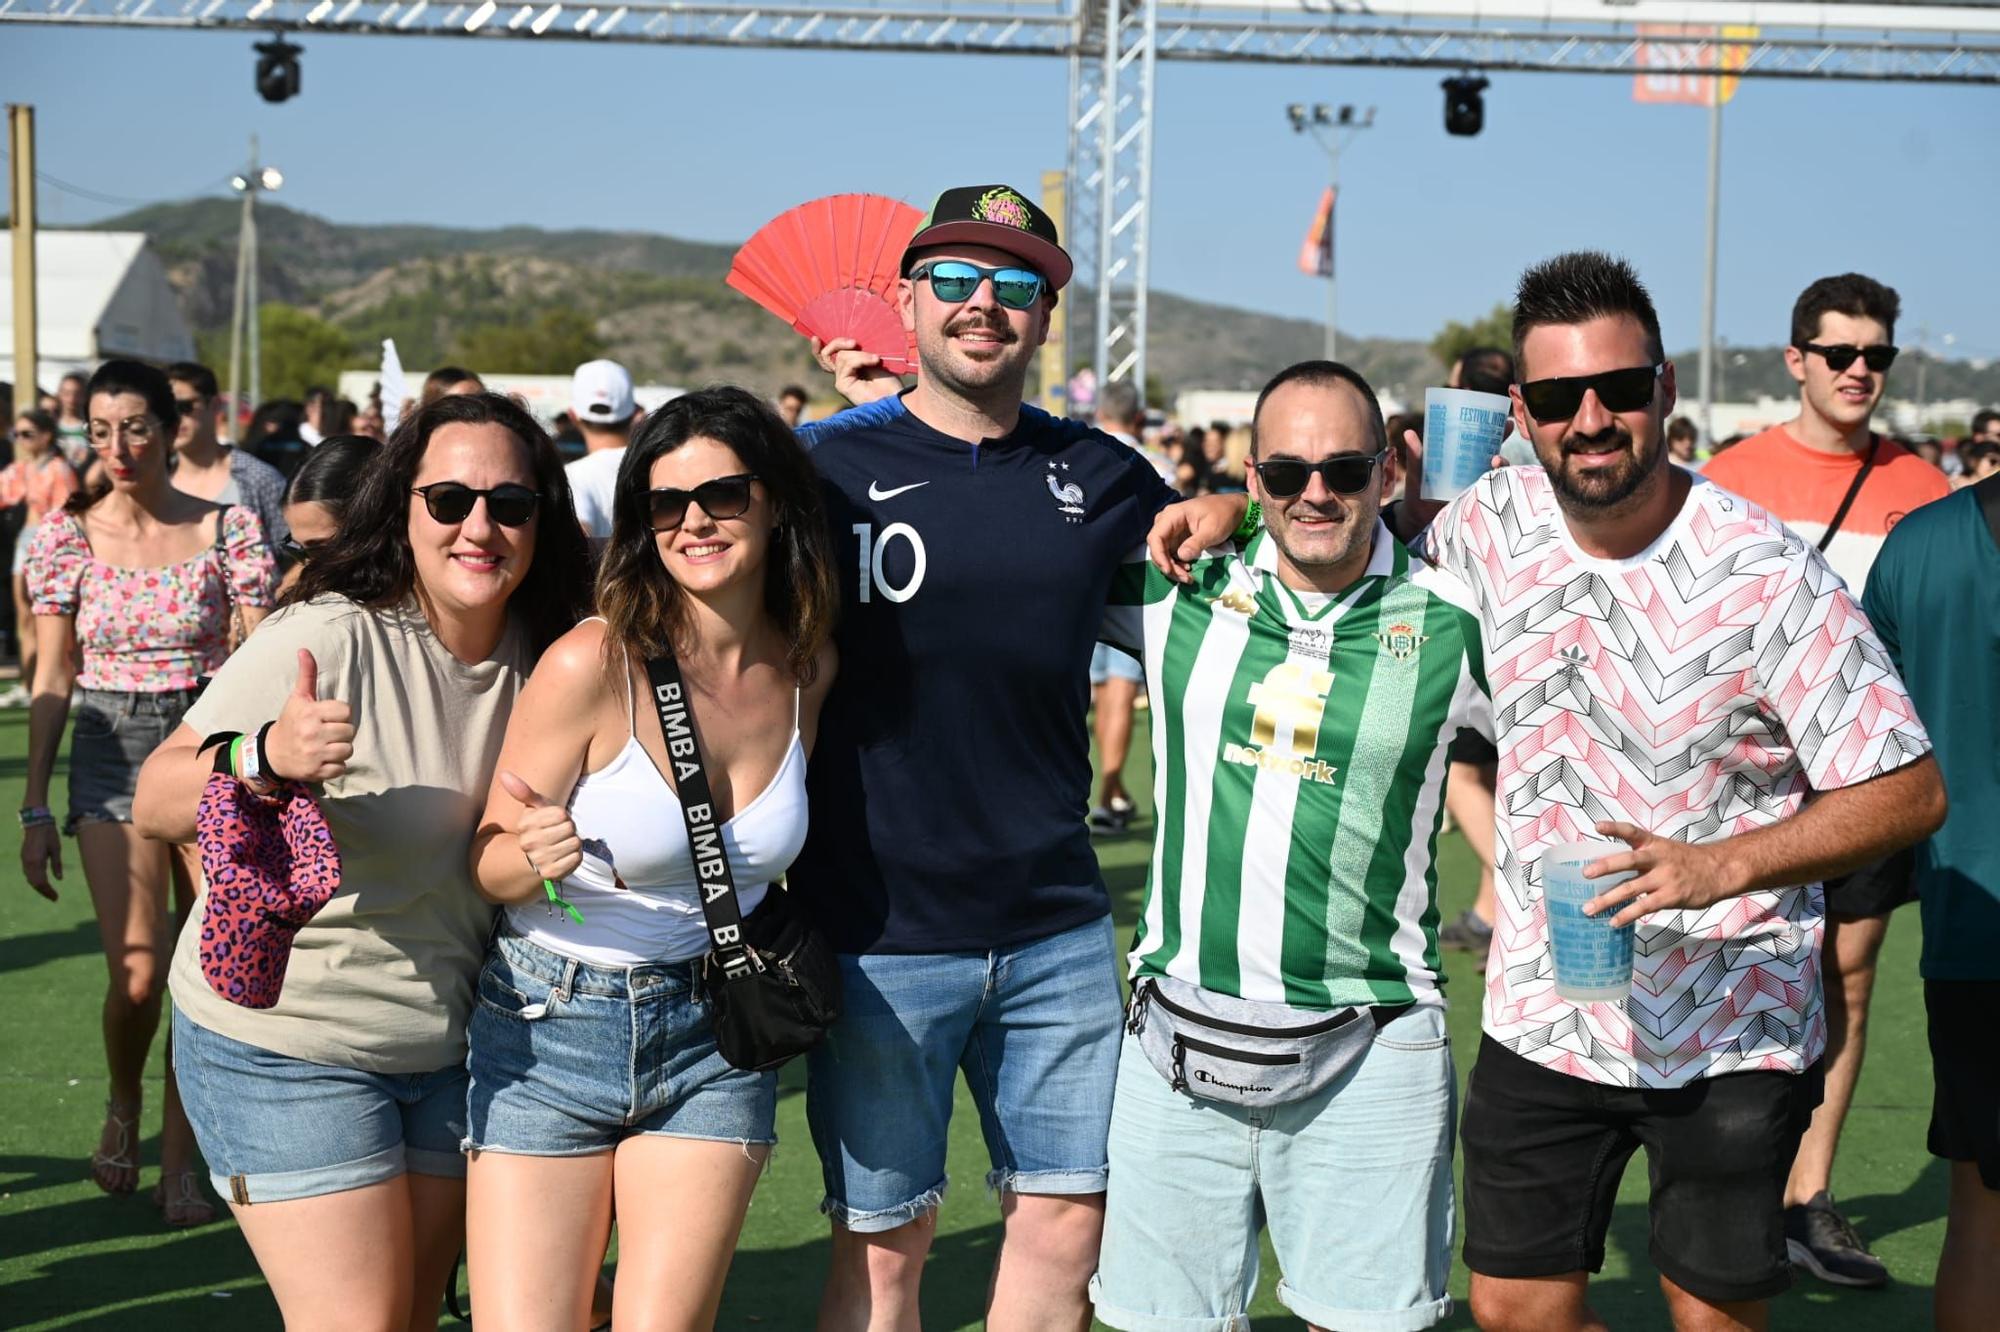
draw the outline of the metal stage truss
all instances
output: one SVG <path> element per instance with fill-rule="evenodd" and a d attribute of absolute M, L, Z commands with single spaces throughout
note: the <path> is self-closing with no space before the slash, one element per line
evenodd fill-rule
<path fill-rule="evenodd" d="M 1077 309 L 1073 329 L 1090 329 L 1098 378 L 1144 382 L 1150 185 L 1156 62 L 1163 60 L 1625 74 L 1656 68 L 1664 53 L 1691 69 L 1712 67 L 1721 31 L 1729 72 L 1736 77 L 2000 85 L 2000 0 L 1728 3 L 1723 0 L 1280 0 L 933 0 L 852 0 L 844 4 L 610 3 L 395 0 L 0 0 L 0 24 L 50 24 L 147 29 L 448 37 L 464 40 L 567 40 L 792 50 L 846 50 L 1058 57 L 1070 62 L 1070 103 L 1065 232 L 1077 261 L 1078 286 L 1095 300 L 1094 321 Z"/>

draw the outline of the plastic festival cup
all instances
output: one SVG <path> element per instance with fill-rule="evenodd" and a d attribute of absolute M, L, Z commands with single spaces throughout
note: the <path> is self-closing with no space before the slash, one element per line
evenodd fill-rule
<path fill-rule="evenodd" d="M 1573 1003 L 1624 1001 L 1629 995 L 1633 961 L 1633 926 L 1614 928 L 1609 923 L 1615 912 L 1607 910 L 1594 917 L 1583 915 L 1582 907 L 1599 894 L 1635 876 L 1631 871 L 1588 880 L 1582 876 L 1584 866 L 1624 848 L 1622 844 L 1601 842 L 1567 842 L 1548 847 L 1540 860 L 1545 909 L 1554 966 L 1554 987 L 1558 995 Z"/>
<path fill-rule="evenodd" d="M 1426 389 L 1422 497 L 1448 502 L 1486 474 L 1506 435 L 1512 402 L 1507 396 L 1449 388 Z"/>

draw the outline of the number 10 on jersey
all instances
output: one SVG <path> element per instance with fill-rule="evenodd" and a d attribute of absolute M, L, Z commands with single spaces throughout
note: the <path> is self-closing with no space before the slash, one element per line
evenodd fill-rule
<path fill-rule="evenodd" d="M 927 566 L 926 550 L 918 532 L 908 524 L 899 522 L 883 527 L 878 538 L 872 524 L 864 523 L 853 524 L 852 530 L 857 538 L 859 555 L 858 594 L 861 603 L 869 603 L 876 592 L 891 602 L 901 603 L 913 598 L 923 581 Z M 913 561 L 907 580 L 899 587 L 889 581 L 884 571 L 884 556 L 891 543 L 898 538 L 908 541 Z"/>

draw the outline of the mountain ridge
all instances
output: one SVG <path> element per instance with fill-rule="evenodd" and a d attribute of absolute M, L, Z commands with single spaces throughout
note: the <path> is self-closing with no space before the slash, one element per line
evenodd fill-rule
<path fill-rule="evenodd" d="M 723 283 L 735 246 L 636 231 L 343 223 L 268 201 L 257 208 L 263 298 L 301 307 L 335 325 L 352 340 L 358 358 L 380 337 L 395 336 L 406 364 L 420 368 L 441 362 L 456 340 L 475 328 L 530 321 L 551 310 L 579 310 L 592 321 L 606 351 L 643 379 L 687 384 L 729 380 L 772 394 L 784 383 L 818 376 L 801 337 Z M 1322 324 L 1156 291 L 1150 294 L 1149 372 L 1171 392 L 1187 388 L 1254 389 L 1282 366 L 1322 354 Z M 226 331 L 231 311 L 240 205 L 235 199 L 209 198 L 145 207 L 92 224 L 89 229 L 146 231 L 197 335 Z M 1423 341 L 1353 336 L 1342 330 L 1342 356 L 1387 396 L 1412 403 L 1445 373 Z M 1723 384 L 1735 397 L 1795 393 L 1776 347 L 1724 348 Z M 1926 358 L 1927 398 L 2000 401 L 2000 366 Z M 1696 355 L 1679 355 L 1684 402 L 1694 394 Z M 1914 387 L 1907 352 L 1893 387 L 1905 395 Z M 1071 363 L 1080 361 L 1083 341 L 1071 328 Z"/>

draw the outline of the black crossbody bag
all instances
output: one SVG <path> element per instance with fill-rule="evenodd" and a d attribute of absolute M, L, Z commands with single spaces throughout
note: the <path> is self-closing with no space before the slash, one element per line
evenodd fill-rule
<path fill-rule="evenodd" d="M 701 964 L 700 976 L 720 1054 L 733 1067 L 753 1071 L 771 1070 L 819 1045 L 841 1012 L 841 975 L 833 950 L 784 889 L 774 883 L 748 919 L 743 916 L 694 729 L 692 711 L 676 660 L 667 655 L 647 661 L 646 668 L 688 834 L 710 947 Z"/>

